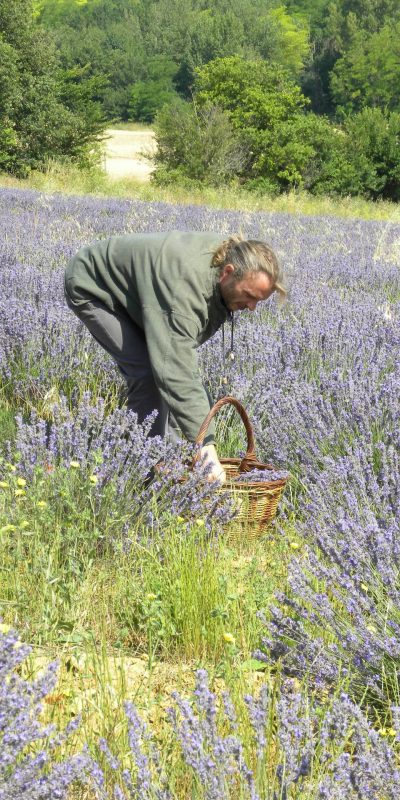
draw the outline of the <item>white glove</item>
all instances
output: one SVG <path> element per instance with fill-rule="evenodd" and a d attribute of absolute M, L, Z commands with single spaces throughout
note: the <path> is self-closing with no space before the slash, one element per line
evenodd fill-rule
<path fill-rule="evenodd" d="M 214 444 L 209 444 L 201 447 L 200 457 L 203 464 L 211 465 L 210 471 L 208 473 L 207 480 L 212 481 L 217 481 L 222 485 L 226 480 L 226 474 L 220 462 Z"/>

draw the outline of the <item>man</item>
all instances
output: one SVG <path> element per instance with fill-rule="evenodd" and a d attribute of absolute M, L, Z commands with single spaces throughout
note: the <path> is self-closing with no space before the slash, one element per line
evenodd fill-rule
<path fill-rule="evenodd" d="M 276 257 L 269 245 L 255 240 L 246 241 L 237 235 L 221 243 L 221 236 L 212 232 L 175 232 L 116 236 L 82 248 L 67 266 L 65 277 L 65 292 L 68 305 L 84 323 L 97 341 L 115 360 L 126 381 L 128 408 L 136 412 L 140 422 L 155 409 L 159 412 L 151 431 L 152 435 L 171 436 L 171 415 L 188 441 L 194 441 L 201 425 L 210 409 L 210 401 L 198 371 L 196 349 L 213 335 L 229 317 L 233 322 L 233 312 L 245 309 L 254 310 L 259 302 L 268 298 L 275 291 L 285 294 Z M 215 427 L 211 424 L 200 455 L 210 463 L 210 478 L 224 481 L 225 475 L 214 446 Z"/>

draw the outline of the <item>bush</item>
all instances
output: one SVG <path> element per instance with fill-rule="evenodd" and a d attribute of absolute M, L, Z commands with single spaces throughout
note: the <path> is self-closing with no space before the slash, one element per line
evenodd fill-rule
<path fill-rule="evenodd" d="M 170 176 L 171 182 L 179 175 L 197 181 L 205 181 L 213 186 L 230 182 L 234 176 L 241 172 L 245 161 L 244 151 L 239 142 L 239 137 L 234 133 L 228 114 L 215 105 L 207 104 L 198 110 L 194 102 L 190 104 L 180 100 L 177 100 L 163 109 L 157 114 L 155 127 L 157 146 L 155 180 L 166 183 Z"/>
<path fill-rule="evenodd" d="M 360 195 L 373 199 L 383 198 L 396 201 L 400 199 L 400 154 L 398 145 L 400 133 L 400 113 L 386 113 L 377 108 L 368 108 L 355 115 L 348 117 L 344 125 L 341 143 L 329 156 L 322 167 L 320 175 L 315 182 L 314 189 L 317 193 L 334 192 L 339 194 Z"/>

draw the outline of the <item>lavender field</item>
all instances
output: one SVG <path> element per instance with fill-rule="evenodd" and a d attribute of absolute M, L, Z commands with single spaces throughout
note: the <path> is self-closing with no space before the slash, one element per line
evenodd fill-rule
<path fill-rule="evenodd" d="M 0 744 L 0 800 L 38 798 L 170 798 L 198 800 L 329 800 L 336 798 L 398 798 L 400 790 L 400 431 L 400 223 L 284 214 L 217 211 L 202 207 L 76 197 L 6 189 L 0 190 Z M 289 301 L 280 308 L 273 298 L 254 312 L 236 313 L 235 361 L 226 361 L 221 331 L 199 351 L 203 376 L 214 399 L 231 393 L 244 404 L 254 428 L 258 456 L 291 474 L 276 523 L 258 542 L 231 544 L 231 504 L 194 474 L 183 486 L 179 481 L 191 448 L 168 445 L 147 435 L 151 423 L 140 424 L 122 407 L 122 383 L 113 365 L 65 305 L 62 288 L 64 265 L 81 245 L 116 233 L 177 229 L 216 230 L 222 237 L 235 232 L 270 242 L 280 258 L 289 290 Z M 245 448 L 244 432 L 232 409 L 218 417 L 218 451 L 234 456 Z M 146 476 L 161 457 L 170 467 L 147 489 Z M 48 730 L 50 722 L 65 733 Z"/>

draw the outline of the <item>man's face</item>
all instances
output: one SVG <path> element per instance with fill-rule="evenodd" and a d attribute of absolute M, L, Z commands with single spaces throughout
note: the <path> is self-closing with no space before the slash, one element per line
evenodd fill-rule
<path fill-rule="evenodd" d="M 253 273 L 237 282 L 234 276 L 234 267 L 230 263 L 224 266 L 220 276 L 219 281 L 221 294 L 225 304 L 230 311 L 234 311 L 247 309 L 254 311 L 258 302 L 268 299 L 274 291 L 274 287 L 272 279 L 264 272 Z"/>

